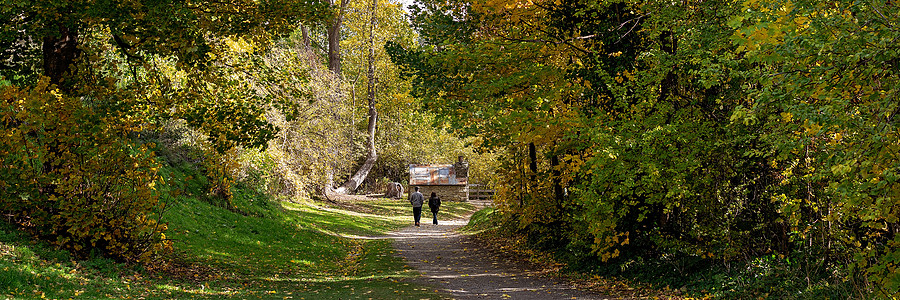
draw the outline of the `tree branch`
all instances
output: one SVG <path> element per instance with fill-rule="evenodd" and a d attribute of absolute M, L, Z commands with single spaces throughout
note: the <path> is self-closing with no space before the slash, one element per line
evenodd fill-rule
<path fill-rule="evenodd" d="M 143 58 L 139 56 L 127 52 L 134 47 L 130 45 L 125 41 L 117 34 L 112 34 L 113 39 L 118 48 L 119 48 L 129 61 L 134 60 L 138 62 L 143 62 Z"/>
<path fill-rule="evenodd" d="M 620 30 L 623 27 L 628 23 L 634 21 L 634 23 L 625 34 L 621 35 L 617 41 L 614 43 L 618 43 L 622 41 L 621 40 L 632 32 L 640 22 L 638 21 L 643 18 L 650 15 L 649 13 L 641 15 L 637 17 L 626 21 L 619 25 L 616 30 Z"/>

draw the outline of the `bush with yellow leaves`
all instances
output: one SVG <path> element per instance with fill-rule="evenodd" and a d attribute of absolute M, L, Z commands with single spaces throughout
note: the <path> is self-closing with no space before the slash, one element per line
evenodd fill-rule
<path fill-rule="evenodd" d="M 0 88 L 0 163 L 0 209 L 20 225 L 37 236 L 81 256 L 99 254 L 122 261 L 138 262 L 150 260 L 154 254 L 171 249 L 171 242 L 165 238 L 166 225 L 159 220 L 165 206 L 156 187 L 162 184 L 155 157 L 147 145 L 138 144 L 127 138 L 128 134 L 141 126 L 140 120 L 131 120 L 93 109 L 83 103 L 83 98 L 62 96 L 44 80 L 31 90 L 10 86 Z"/>

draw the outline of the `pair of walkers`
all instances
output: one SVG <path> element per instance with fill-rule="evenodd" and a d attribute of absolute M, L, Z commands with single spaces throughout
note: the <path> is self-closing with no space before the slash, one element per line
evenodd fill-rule
<path fill-rule="evenodd" d="M 424 198 L 423 194 L 419 192 L 419 187 L 415 187 L 415 192 L 411 193 L 408 200 L 412 204 L 413 208 L 413 213 L 415 222 L 415 226 L 420 226 L 420 221 L 421 217 L 422 207 L 424 204 Z M 433 217 L 433 224 L 438 225 L 437 218 L 436 218 L 441 202 L 440 198 L 435 194 L 437 193 L 432 192 L 428 201 L 428 205 L 432 213 Z"/>

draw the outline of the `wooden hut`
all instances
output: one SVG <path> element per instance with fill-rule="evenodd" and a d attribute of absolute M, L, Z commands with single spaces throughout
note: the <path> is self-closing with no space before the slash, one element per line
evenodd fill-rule
<path fill-rule="evenodd" d="M 442 200 L 457 201 L 468 201 L 468 163 L 464 161 L 463 157 L 459 157 L 459 160 L 453 164 L 409 164 L 410 179 L 409 184 L 409 192 L 413 192 L 413 187 L 419 187 L 421 192 L 426 198 L 430 196 L 431 192 L 435 192 Z"/>

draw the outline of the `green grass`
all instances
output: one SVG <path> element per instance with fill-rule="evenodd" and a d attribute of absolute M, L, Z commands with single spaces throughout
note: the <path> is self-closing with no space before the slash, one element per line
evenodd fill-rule
<path fill-rule="evenodd" d="M 484 232 L 491 229 L 494 229 L 498 226 L 494 217 L 495 209 L 496 208 L 488 207 L 477 211 L 473 213 L 467 225 L 462 228 L 463 231 L 476 234 Z"/>
<path fill-rule="evenodd" d="M 402 279 L 417 276 L 393 251 L 390 240 L 355 238 L 361 236 L 378 236 L 409 225 L 411 221 L 411 209 L 405 200 L 371 199 L 334 203 L 309 201 L 298 203 L 274 200 L 245 188 L 238 188 L 235 193 L 233 207 L 225 208 L 186 194 L 174 202 L 164 219 L 170 225 L 166 236 L 175 240 L 176 253 L 156 266 L 165 271 L 149 271 L 140 266 L 120 264 L 103 258 L 76 261 L 67 252 L 56 250 L 45 243 L 36 241 L 4 222 L 0 222 L 0 296 L 14 299 L 67 298 L 113 299 L 135 298 L 156 299 L 189 298 L 212 299 L 438 299 L 445 298 L 426 287 L 409 283 Z M 463 215 L 472 210 L 472 206 L 464 203 L 445 203 L 441 214 L 446 218 Z"/>

